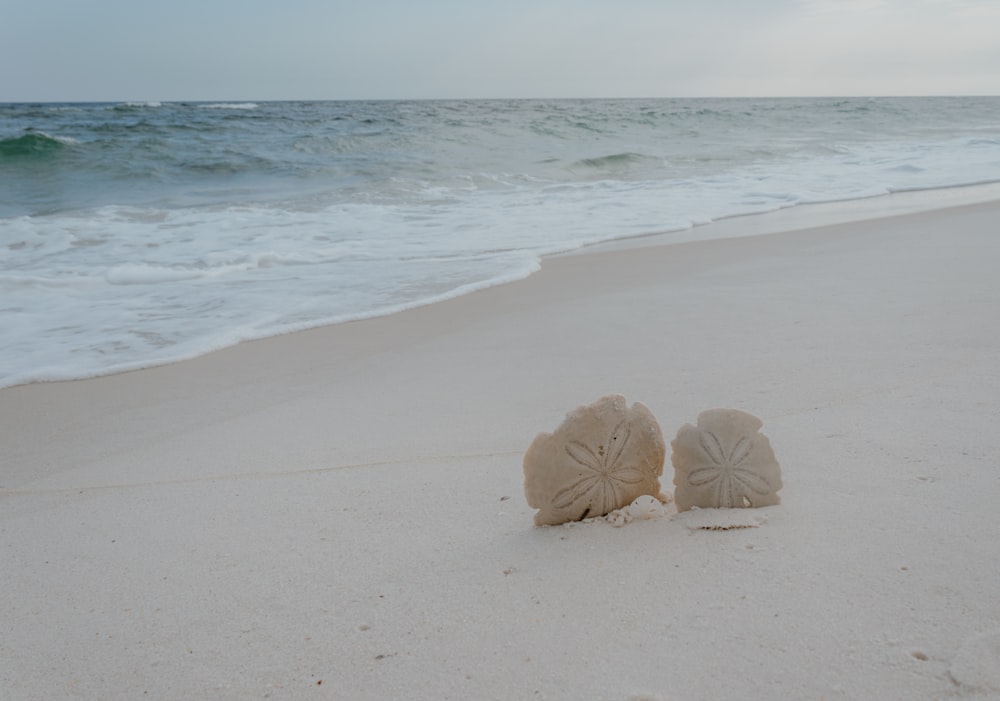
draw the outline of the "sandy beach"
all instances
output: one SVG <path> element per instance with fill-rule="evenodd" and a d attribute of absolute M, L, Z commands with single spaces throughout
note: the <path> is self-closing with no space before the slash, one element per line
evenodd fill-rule
<path fill-rule="evenodd" d="M 1000 699 L 1000 276 L 1000 203 L 988 203 L 742 238 L 643 246 L 547 258 L 541 272 L 521 281 L 395 315 L 252 342 L 183 363 L 85 381 L 0 389 L 0 537 L 4 610 L 0 638 L 0 699 L 522 699 L 630 701 L 784 699 Z M 615 527 L 602 519 L 536 529 L 523 492 L 522 455 L 537 433 L 554 430 L 568 411 L 612 392 L 647 405 L 668 441 L 705 409 L 731 406 L 760 416 L 783 471 L 782 505 L 756 510 L 756 527 L 708 531 L 689 513 Z M 662 487 L 672 490 L 669 446 Z"/>

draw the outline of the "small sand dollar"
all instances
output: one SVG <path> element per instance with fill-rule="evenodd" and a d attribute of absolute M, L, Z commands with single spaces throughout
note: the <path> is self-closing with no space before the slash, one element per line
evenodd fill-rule
<path fill-rule="evenodd" d="M 762 421 L 749 413 L 734 409 L 711 409 L 698 415 L 697 426 L 685 424 L 671 443 L 673 450 L 671 460 L 674 467 L 675 502 L 679 513 L 693 508 L 735 508 L 768 506 L 781 503 L 777 491 L 782 488 L 781 471 L 767 437 L 759 432 Z"/>
<path fill-rule="evenodd" d="M 636 401 L 630 408 L 622 395 L 610 395 L 571 411 L 554 433 L 541 433 L 534 440 L 524 456 L 525 495 L 530 506 L 539 510 L 534 517 L 535 525 L 554 525 L 603 515 L 628 505 L 641 495 L 658 495 L 665 456 L 665 444 L 658 424 L 648 408 Z"/>
<path fill-rule="evenodd" d="M 636 520 L 646 520 L 655 519 L 665 515 L 666 511 L 659 499 L 650 495 L 642 495 L 633 500 L 628 509 L 630 518 Z"/>

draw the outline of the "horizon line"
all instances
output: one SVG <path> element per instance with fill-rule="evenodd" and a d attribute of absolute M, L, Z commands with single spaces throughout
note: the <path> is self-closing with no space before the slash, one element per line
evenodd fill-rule
<path fill-rule="evenodd" d="M 231 104 L 254 103 L 309 102 L 432 102 L 521 101 L 650 100 L 753 100 L 774 99 L 778 100 L 795 99 L 903 99 L 1000 97 L 1000 93 L 981 93 L 875 94 L 860 93 L 856 94 L 788 94 L 734 95 L 618 96 L 506 96 L 482 97 L 344 97 L 250 98 L 209 98 L 187 99 L 180 98 L 140 99 L 132 98 L 110 99 L 34 99 L 0 100 L 0 104 L 116 104 L 142 106 L 151 106 L 159 104 L 199 104 L 208 103 Z"/>

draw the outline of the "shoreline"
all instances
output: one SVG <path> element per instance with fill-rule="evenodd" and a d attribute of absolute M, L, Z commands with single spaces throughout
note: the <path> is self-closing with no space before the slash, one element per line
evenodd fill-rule
<path fill-rule="evenodd" d="M 495 287 L 518 283 L 537 274 L 549 259 L 610 251 L 693 243 L 712 240 L 767 235 L 952 208 L 1000 200 L 1000 183 L 975 184 L 897 192 L 867 198 L 802 204 L 765 212 L 734 215 L 684 229 L 622 237 L 580 246 L 574 249 L 541 255 L 537 265 L 526 273 L 518 273 L 470 284 L 429 300 L 417 301 L 375 313 L 364 313 L 317 324 L 310 324 L 278 333 L 245 339 L 208 350 L 163 361 L 138 361 L 79 376 L 49 377 L 42 379 L 16 380 L 11 384 L 0 386 L 0 392 L 10 388 L 41 384 L 85 381 L 126 373 L 137 372 L 194 360 L 203 356 L 226 351 L 237 346 L 328 327 L 387 317 L 438 304 Z"/>
<path fill-rule="evenodd" d="M 1000 183 L 976 183 L 976 184 L 893 192 L 866 198 L 799 204 L 767 212 L 734 215 L 679 231 L 656 232 L 601 242 L 556 255 L 562 255 L 691 242 L 715 239 L 765 235 L 906 215 L 991 202 L 1000 200 Z M 683 234 L 696 231 L 706 235 L 695 238 L 683 238 Z"/>
<path fill-rule="evenodd" d="M 1000 612 L 995 607 L 1000 541 L 982 536 L 996 509 L 1000 330 L 996 327 L 999 201 L 767 234 L 550 257 L 535 276 L 406 312 L 253 341 L 180 363 L 86 380 L 0 389 L 0 531 L 5 549 L 8 633 L 0 657 L 0 686 L 17 699 L 112 696 L 162 698 L 384 698 L 713 699 L 825 698 L 992 699 L 1000 695 L 1000 682 L 976 672 L 1000 640 Z M 782 504 L 755 512 L 756 526 L 710 532 L 682 514 L 616 528 L 601 520 L 537 529 L 523 495 L 522 456 L 536 433 L 553 430 L 569 410 L 612 392 L 648 405 L 668 441 L 702 410 L 725 405 L 759 415 L 783 470 Z M 660 485 L 672 492 L 669 456 Z"/>

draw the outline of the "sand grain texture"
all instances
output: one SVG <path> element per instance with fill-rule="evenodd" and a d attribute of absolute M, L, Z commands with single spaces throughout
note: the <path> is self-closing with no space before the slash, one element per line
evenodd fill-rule
<path fill-rule="evenodd" d="M 996 698 L 996 691 L 955 681 L 991 662 L 976 642 L 1000 629 L 1000 540 L 995 511 L 1000 491 L 1000 276 L 1000 206 L 988 204 L 781 234 L 552 258 L 533 278 L 403 314 L 251 343 L 176 365 L 83 382 L 17 387 L 0 391 L 0 530 L 4 608 L 0 641 L 0 698 L 17 700 L 78 698 L 291 699 L 933 699 Z M 522 456 L 535 434 L 558 424 L 569 409 L 611 392 L 648 405 L 668 437 L 706 407 L 737 406 L 762 418 L 783 472 L 781 500 L 755 528 L 690 528 L 681 517 L 634 521 L 618 529 L 603 520 L 536 529 L 522 493 Z"/>

